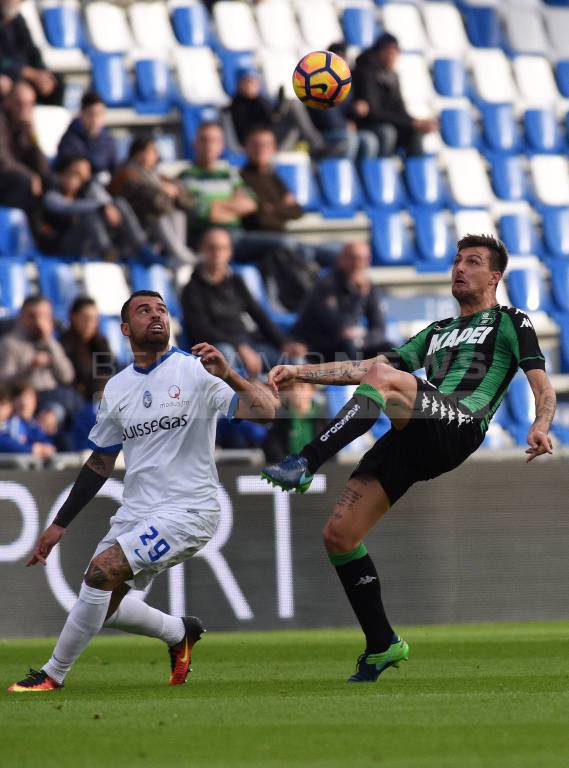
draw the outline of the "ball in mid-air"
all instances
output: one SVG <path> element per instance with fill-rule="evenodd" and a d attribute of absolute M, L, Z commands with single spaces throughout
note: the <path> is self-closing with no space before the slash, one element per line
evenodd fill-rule
<path fill-rule="evenodd" d="M 298 63 L 293 74 L 293 88 L 298 98 L 308 107 L 319 109 L 326 109 L 337 106 L 345 100 L 351 88 L 351 73 L 348 65 L 344 59 L 331 51 L 315 51 L 304 56 Z"/>

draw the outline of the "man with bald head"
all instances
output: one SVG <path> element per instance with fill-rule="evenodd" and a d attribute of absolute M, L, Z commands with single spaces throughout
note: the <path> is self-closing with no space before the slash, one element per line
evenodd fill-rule
<path fill-rule="evenodd" d="M 303 342 L 311 353 L 316 353 L 324 363 L 342 358 L 349 359 L 376 354 L 386 348 L 384 320 L 380 305 L 381 296 L 378 287 L 370 283 L 369 272 L 371 257 L 369 245 L 365 242 L 351 241 L 346 244 L 338 256 L 335 266 L 330 272 L 319 279 L 305 302 L 292 333 L 293 337 Z"/>

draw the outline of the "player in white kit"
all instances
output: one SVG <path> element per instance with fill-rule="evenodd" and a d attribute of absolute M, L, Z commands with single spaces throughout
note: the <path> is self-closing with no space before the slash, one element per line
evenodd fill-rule
<path fill-rule="evenodd" d="M 98 492 L 112 472 L 118 453 L 123 449 L 126 470 L 122 503 L 88 566 L 78 598 L 67 619 L 51 657 L 41 670 L 34 670 L 7 690 L 14 693 L 60 689 L 69 668 L 103 625 L 161 639 L 168 645 L 171 665 L 170 685 L 185 683 L 190 666 L 192 647 L 204 630 L 201 621 L 195 617 L 172 617 L 127 594 L 131 586 L 143 589 L 158 573 L 194 555 L 210 540 L 217 526 L 220 511 L 217 496 L 218 478 L 214 458 L 215 436 L 217 414 L 263 422 L 275 418 L 275 401 L 267 388 L 239 377 L 216 348 L 206 343 L 194 346 L 191 355 L 169 345 L 170 331 L 168 311 L 160 294 L 152 291 L 136 291 L 125 304 L 121 314 L 123 334 L 129 337 L 135 362 L 108 381 L 88 443 L 93 452 L 82 468 L 69 495 L 51 525 L 42 534 L 27 565 L 44 564 L 52 548 L 61 540 L 69 523 Z"/>

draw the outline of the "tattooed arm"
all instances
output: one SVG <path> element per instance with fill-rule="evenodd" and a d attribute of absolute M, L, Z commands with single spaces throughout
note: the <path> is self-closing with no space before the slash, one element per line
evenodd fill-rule
<path fill-rule="evenodd" d="M 525 451 L 528 455 L 527 462 L 531 461 L 537 456 L 547 453 L 551 454 L 553 450 L 552 442 L 548 433 L 554 417 L 556 406 L 556 395 L 545 372 L 540 369 L 533 369 L 526 372 L 527 377 L 534 395 L 536 407 L 536 414 L 535 419 L 529 431 L 527 440 L 530 447 Z"/>
<path fill-rule="evenodd" d="M 284 386 L 289 386 L 295 382 L 306 382 L 324 385 L 328 384 L 343 385 L 359 384 L 364 376 L 375 362 L 390 364 L 388 359 L 383 354 L 376 357 L 364 360 L 346 361 L 309 365 L 278 365 L 270 371 L 268 379 L 269 384 L 275 394 Z"/>

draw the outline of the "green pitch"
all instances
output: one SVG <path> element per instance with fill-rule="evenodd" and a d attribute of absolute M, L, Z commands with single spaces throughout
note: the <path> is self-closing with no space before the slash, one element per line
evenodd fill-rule
<path fill-rule="evenodd" d="M 76 666 L 63 691 L 33 695 L 0 695 L 1 765 L 23 768 L 147 767 L 197 766 L 201 768 L 372 768 L 567 768 L 569 761 L 569 623 L 412 628 L 401 632 L 411 645 L 410 660 L 398 670 L 387 670 L 376 685 L 346 685 L 361 644 L 359 632 L 339 630 L 272 633 L 210 634 L 195 648 L 192 681 L 178 688 L 167 687 L 167 654 L 160 642 L 120 636 L 96 639 Z M 0 641 L 0 663 L 2 688 L 22 676 L 29 665 L 40 665 L 52 649 L 49 640 Z"/>

